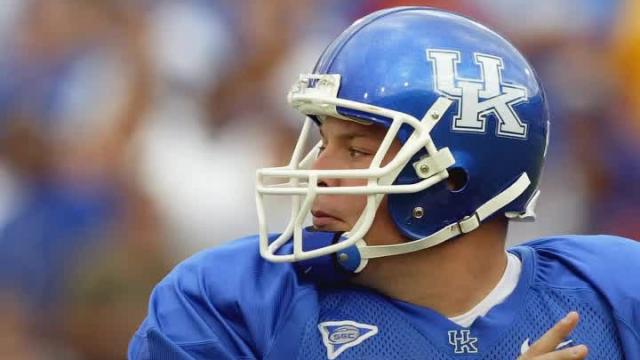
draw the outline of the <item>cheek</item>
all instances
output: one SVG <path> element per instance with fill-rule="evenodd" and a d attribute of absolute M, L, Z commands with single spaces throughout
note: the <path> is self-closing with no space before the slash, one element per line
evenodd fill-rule
<path fill-rule="evenodd" d="M 366 205 L 367 198 L 366 195 L 343 195 L 338 201 L 342 211 L 343 209 L 345 215 L 351 223 L 353 226 L 357 220 L 360 216 Z M 362 186 L 367 184 L 367 180 L 359 179 L 345 179 L 341 181 L 341 186 Z"/>
<path fill-rule="evenodd" d="M 389 213 L 387 199 L 386 196 L 380 205 L 373 223 L 369 231 L 364 237 L 369 245 L 386 245 L 398 243 L 402 243 L 403 239 L 393 221 Z"/>
<path fill-rule="evenodd" d="M 339 211 L 344 220 L 350 223 L 350 225 L 354 225 L 357 220 L 360 216 L 366 205 L 367 199 L 365 195 L 336 195 L 332 196 L 327 196 L 327 200 L 329 200 L 335 205 L 335 209 Z"/>

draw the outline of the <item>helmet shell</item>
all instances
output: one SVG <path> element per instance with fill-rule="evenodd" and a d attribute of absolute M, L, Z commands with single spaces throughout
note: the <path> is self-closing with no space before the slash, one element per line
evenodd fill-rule
<path fill-rule="evenodd" d="M 455 158 L 454 168 L 467 179 L 463 187 L 451 191 L 444 181 L 417 193 L 388 195 L 389 211 L 397 227 L 411 239 L 423 238 L 446 226 L 474 213 L 476 209 L 508 187 L 523 173 L 528 174 L 531 184 L 524 193 L 500 211 L 523 214 L 537 189 L 548 141 L 549 117 L 544 91 L 533 69 L 515 47 L 502 37 L 485 26 L 465 17 L 436 9 L 421 7 L 402 7 L 377 11 L 355 22 L 327 47 L 314 68 L 314 74 L 340 74 L 341 80 L 337 97 L 406 113 L 421 120 L 428 109 L 442 95 L 455 101 L 431 132 L 431 137 L 437 149 L 448 147 Z M 461 109 L 469 97 L 444 90 L 438 84 L 448 80 L 445 75 L 437 73 L 434 59 L 429 57 L 429 51 L 443 52 L 458 55 L 454 64 L 453 85 L 461 90 L 463 82 L 477 87 L 475 119 L 462 118 L 465 114 Z M 339 107 L 337 110 L 342 116 L 366 120 L 388 127 L 393 120 L 357 110 Z M 419 152 L 400 173 L 394 184 L 414 184 L 420 180 L 411 164 L 427 153 Z M 525 129 L 523 135 L 500 131 L 505 124 L 505 108 L 518 119 Z M 499 60 L 499 79 L 492 79 L 478 59 L 478 55 Z M 510 88 L 527 94 L 514 101 L 501 104 L 500 99 Z M 481 121 L 483 128 L 465 132 L 456 122 Z M 404 125 L 398 135 L 401 142 L 406 142 L 414 129 Z M 494 84 L 499 84 L 499 93 L 487 94 L 486 88 L 492 80 Z M 422 207 L 425 216 L 417 218 L 412 215 L 415 207 Z M 494 100 L 501 109 L 488 106 Z"/>

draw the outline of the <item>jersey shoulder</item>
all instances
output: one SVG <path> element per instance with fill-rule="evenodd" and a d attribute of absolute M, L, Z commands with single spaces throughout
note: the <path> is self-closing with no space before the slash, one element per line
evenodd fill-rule
<path fill-rule="evenodd" d="M 596 235 L 590 236 L 572 235 L 543 238 L 526 243 L 512 249 L 517 253 L 530 252 L 534 263 L 534 281 L 539 286 L 545 286 L 568 289 L 573 288 L 588 288 L 605 300 L 615 317 L 634 334 L 636 341 L 640 342 L 640 275 L 640 242 L 625 238 L 607 235 Z"/>
<path fill-rule="evenodd" d="M 531 249 L 535 255 L 537 273 L 553 284 L 555 278 L 561 281 L 563 277 L 554 277 L 561 274 L 556 272 L 572 272 L 584 279 L 609 287 L 622 294 L 639 296 L 638 291 L 640 287 L 640 277 L 628 277 L 628 273 L 640 273 L 640 242 L 620 237 L 607 235 L 565 235 L 538 239 L 518 246 L 513 250 L 524 249 Z"/>
<path fill-rule="evenodd" d="M 224 349 L 229 352 L 228 357 L 250 356 L 265 349 L 280 323 L 285 317 L 288 309 L 298 296 L 311 290 L 311 285 L 301 283 L 294 268 L 289 264 L 273 264 L 260 258 L 257 236 L 249 236 L 195 254 L 175 267 L 154 289 L 151 295 L 147 317 L 130 344 L 130 352 L 145 351 L 134 347 L 148 346 L 146 337 L 150 334 L 160 335 L 168 341 L 184 349 L 199 347 L 199 351 L 208 351 L 212 349 Z"/>
<path fill-rule="evenodd" d="M 266 261 L 259 254 L 258 236 L 248 236 L 200 252 L 192 256 L 181 263 L 159 284 L 158 288 L 177 286 L 187 294 L 205 297 L 214 304 L 223 304 L 231 302 L 241 302 L 245 304 L 259 300 L 261 304 L 267 301 L 275 301 L 276 291 L 285 291 L 285 295 L 293 295 L 293 290 L 301 285 L 294 267 L 290 264 L 277 264 Z"/>

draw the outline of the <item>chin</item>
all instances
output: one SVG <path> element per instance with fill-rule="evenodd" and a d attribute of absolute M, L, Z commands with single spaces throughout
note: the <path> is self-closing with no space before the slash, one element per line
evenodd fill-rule
<path fill-rule="evenodd" d="M 342 224 L 337 224 L 333 223 L 329 224 L 321 224 L 314 223 L 313 228 L 318 231 L 333 232 L 346 232 L 351 230 L 351 228 L 346 225 Z"/>
<path fill-rule="evenodd" d="M 329 226 L 321 225 L 323 226 L 313 225 L 313 229 L 317 231 L 332 232 L 336 232 L 347 231 L 337 227 Z"/>

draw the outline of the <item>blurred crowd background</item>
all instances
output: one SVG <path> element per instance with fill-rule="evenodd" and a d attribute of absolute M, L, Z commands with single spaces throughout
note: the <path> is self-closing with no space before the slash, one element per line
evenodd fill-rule
<path fill-rule="evenodd" d="M 551 143 L 536 223 L 512 226 L 509 236 L 510 244 L 553 233 L 611 233 L 640 239 L 640 9 L 638 0 L 463 0 L 419 1 L 383 0 L 0 0 L 0 359 L 124 359 L 127 342 L 145 315 L 148 293 L 170 268 L 193 252 L 257 231 L 253 187 L 255 168 L 286 162 L 299 129 L 301 117 L 287 107 L 285 93 L 300 72 L 308 72 L 327 43 L 358 17 L 379 8 L 408 4 L 429 5 L 452 10 L 478 19 L 511 39 L 530 59 L 545 84 L 552 111 Z"/>

